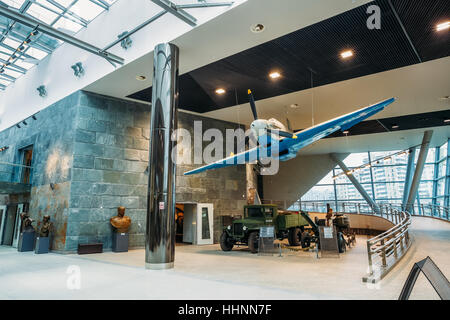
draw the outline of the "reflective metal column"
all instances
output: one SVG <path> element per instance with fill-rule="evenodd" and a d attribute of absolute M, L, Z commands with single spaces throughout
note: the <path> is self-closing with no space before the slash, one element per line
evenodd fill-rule
<path fill-rule="evenodd" d="M 148 200 L 146 234 L 146 269 L 164 269 L 173 268 L 174 264 L 175 244 L 175 184 L 176 170 L 175 159 L 172 159 L 172 152 L 177 141 L 172 141 L 171 137 L 177 126 L 178 84 L 178 72 L 179 50 L 174 44 L 159 44 L 154 51 L 154 73 L 152 95 L 151 128 Z"/>

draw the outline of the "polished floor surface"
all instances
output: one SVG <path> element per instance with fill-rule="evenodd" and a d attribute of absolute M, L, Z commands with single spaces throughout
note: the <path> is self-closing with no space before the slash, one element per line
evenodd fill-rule
<path fill-rule="evenodd" d="M 377 285 L 365 285 L 361 280 L 367 269 L 366 237 L 358 237 L 357 246 L 338 258 L 317 259 L 314 253 L 284 251 L 282 257 L 253 255 L 243 248 L 224 253 L 216 246 L 177 246 L 176 251 L 176 260 L 175 269 L 166 271 L 150 271 L 144 269 L 144 250 L 133 250 L 127 253 L 107 253 L 83 256 L 71 255 L 20 253 L 9 247 L 0 247 L 0 299 L 252 299 L 397 299 L 412 266 L 416 262 L 430 256 L 449 279 L 450 275 L 450 223 L 426 218 L 414 218 L 412 229 L 414 244 L 408 253 L 395 269 Z M 411 299 L 439 299 L 423 275 L 420 275 Z"/>

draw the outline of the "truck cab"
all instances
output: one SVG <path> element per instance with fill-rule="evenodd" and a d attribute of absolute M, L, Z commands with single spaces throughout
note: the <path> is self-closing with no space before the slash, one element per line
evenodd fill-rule
<path fill-rule="evenodd" d="M 303 228 L 309 224 L 298 212 L 279 211 L 277 205 L 263 205 L 250 205 L 244 206 L 243 215 L 243 219 L 234 220 L 232 225 L 226 226 L 220 240 L 221 247 L 223 251 L 231 251 L 234 245 L 247 245 L 253 254 L 258 250 L 259 234 L 260 228 L 274 226 L 275 237 L 281 240 L 287 238 L 292 245 L 300 245 Z"/>

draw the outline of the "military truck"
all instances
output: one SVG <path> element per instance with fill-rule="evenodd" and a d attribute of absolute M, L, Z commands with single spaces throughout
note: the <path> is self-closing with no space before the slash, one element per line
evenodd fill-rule
<path fill-rule="evenodd" d="M 244 218 L 233 221 L 232 225 L 226 227 L 220 239 L 220 244 L 223 251 L 231 251 L 236 244 L 247 245 L 252 253 L 256 253 L 258 249 L 259 233 L 261 227 L 265 227 L 274 226 L 275 236 L 277 239 L 282 240 L 287 238 L 291 246 L 300 246 L 309 247 L 312 238 L 308 236 L 310 234 L 305 231 L 305 227 L 311 224 L 306 220 L 310 217 L 303 215 L 298 212 L 278 210 L 277 205 L 249 205 L 244 207 Z"/>

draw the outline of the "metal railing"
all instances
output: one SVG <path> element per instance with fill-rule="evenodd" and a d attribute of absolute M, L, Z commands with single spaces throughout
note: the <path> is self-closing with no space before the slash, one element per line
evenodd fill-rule
<path fill-rule="evenodd" d="M 33 171 L 33 167 L 5 162 L 0 161 L 0 182 L 18 183 L 27 184 L 31 184 Z"/>
<path fill-rule="evenodd" d="M 377 209 L 368 204 L 355 202 L 355 203 L 342 202 L 337 204 L 339 208 L 336 208 L 336 204 L 329 203 L 330 207 L 336 212 L 360 214 L 368 214 L 384 218 L 392 222 L 395 225 L 390 229 L 367 241 L 368 265 L 369 263 L 368 276 L 364 277 L 362 281 L 374 283 L 383 278 L 402 258 L 411 246 L 411 241 L 409 233 L 409 227 L 411 223 L 411 215 L 403 209 L 401 205 L 383 204 L 377 204 Z M 289 207 L 290 210 L 302 210 L 310 212 L 326 212 L 328 203 L 310 202 L 296 202 Z M 283 202 L 263 200 L 263 203 L 281 204 Z"/>
<path fill-rule="evenodd" d="M 404 211 L 404 207 L 400 204 L 380 203 L 378 205 L 380 209 L 379 213 L 371 206 L 366 203 L 352 202 L 338 202 L 337 207 L 334 201 L 329 202 L 331 208 L 336 212 L 353 213 L 374 214 L 386 218 L 396 224 L 399 222 L 392 214 L 392 210 Z M 434 217 L 450 221 L 450 208 L 428 204 L 423 204 L 419 205 L 415 205 L 409 213 L 414 216 Z M 301 210 L 313 212 L 326 212 L 327 202 L 312 202 L 296 202 L 291 205 L 292 210 Z M 278 203 L 276 200 L 274 203 Z"/>
<path fill-rule="evenodd" d="M 387 209 L 390 211 L 391 219 L 395 219 L 396 225 L 392 228 L 377 236 L 367 240 L 368 264 L 369 264 L 368 277 L 362 278 L 366 282 L 375 282 L 382 279 L 400 260 L 408 250 L 411 244 L 409 233 L 409 227 L 411 223 L 411 216 L 408 212 L 390 207 Z"/>

